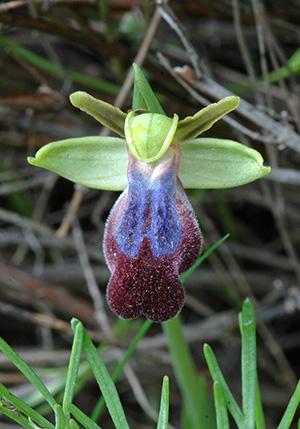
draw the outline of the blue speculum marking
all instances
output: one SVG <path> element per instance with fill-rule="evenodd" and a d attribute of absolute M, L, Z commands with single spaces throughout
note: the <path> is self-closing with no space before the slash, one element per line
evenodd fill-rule
<path fill-rule="evenodd" d="M 119 249 L 129 257 L 134 257 L 138 255 L 140 247 L 144 238 L 149 238 L 151 246 L 153 257 L 158 257 L 173 253 L 179 245 L 182 232 L 178 210 L 176 203 L 175 190 L 176 176 L 172 170 L 169 170 L 153 180 L 145 174 L 133 167 L 130 172 L 127 197 L 127 201 L 122 214 L 118 222 L 116 230 L 116 237 Z"/>

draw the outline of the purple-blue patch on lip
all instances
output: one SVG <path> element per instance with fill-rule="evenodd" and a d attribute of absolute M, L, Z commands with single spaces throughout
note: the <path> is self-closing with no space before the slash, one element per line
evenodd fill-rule
<path fill-rule="evenodd" d="M 116 229 L 116 239 L 120 250 L 130 257 L 135 257 L 138 253 L 144 238 L 150 238 L 151 251 L 154 257 L 158 257 L 172 253 L 179 243 L 182 231 L 175 199 L 176 189 L 176 171 L 169 170 L 162 176 L 152 179 L 146 175 L 141 173 L 135 164 L 130 171 L 130 175 L 128 183 L 128 198 L 127 202 Z"/>

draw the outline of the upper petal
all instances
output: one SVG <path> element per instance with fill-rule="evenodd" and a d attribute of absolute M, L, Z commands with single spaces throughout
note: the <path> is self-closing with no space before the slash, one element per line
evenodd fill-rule
<path fill-rule="evenodd" d="M 120 135 L 124 138 L 124 127 L 126 116 L 126 114 L 116 107 L 112 105 L 101 100 L 97 99 L 93 97 L 89 94 L 83 91 L 77 91 L 70 95 L 70 100 L 72 104 L 93 117 L 102 124 Z"/>
<path fill-rule="evenodd" d="M 239 104 L 240 99 L 236 96 L 228 96 L 216 103 L 211 104 L 201 110 L 193 116 L 189 116 L 184 119 L 179 121 L 175 136 L 175 140 L 179 142 L 183 142 L 194 138 L 205 131 L 212 127 L 214 123 L 220 119 L 226 114 L 235 109 Z"/>

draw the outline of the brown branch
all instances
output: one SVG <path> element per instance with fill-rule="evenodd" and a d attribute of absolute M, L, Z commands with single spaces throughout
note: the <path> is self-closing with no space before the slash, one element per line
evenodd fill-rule
<path fill-rule="evenodd" d="M 93 326 L 98 326 L 93 314 L 94 313 L 92 305 L 80 299 L 78 299 L 66 292 L 64 288 L 39 280 L 22 271 L 15 268 L 8 267 L 6 264 L 0 262 L 0 276 L 7 281 L 13 281 L 19 284 L 29 292 L 48 305 L 55 309 L 63 312 L 71 316 L 76 316 L 83 322 Z"/>

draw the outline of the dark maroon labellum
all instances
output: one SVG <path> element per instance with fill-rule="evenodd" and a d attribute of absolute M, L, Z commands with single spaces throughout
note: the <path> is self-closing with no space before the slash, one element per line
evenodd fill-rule
<path fill-rule="evenodd" d="M 143 315 L 154 322 L 164 322 L 176 316 L 182 308 L 184 303 L 184 290 L 180 281 L 180 275 L 191 267 L 199 256 L 202 245 L 201 233 L 191 205 L 177 176 L 181 157 L 181 150 L 178 144 L 173 143 L 163 157 L 152 163 L 144 163 L 135 159 L 129 151 L 128 185 L 115 204 L 107 221 L 104 239 L 104 250 L 107 262 L 112 274 L 107 290 L 107 299 L 112 310 L 120 317 L 126 319 L 133 319 Z"/>

